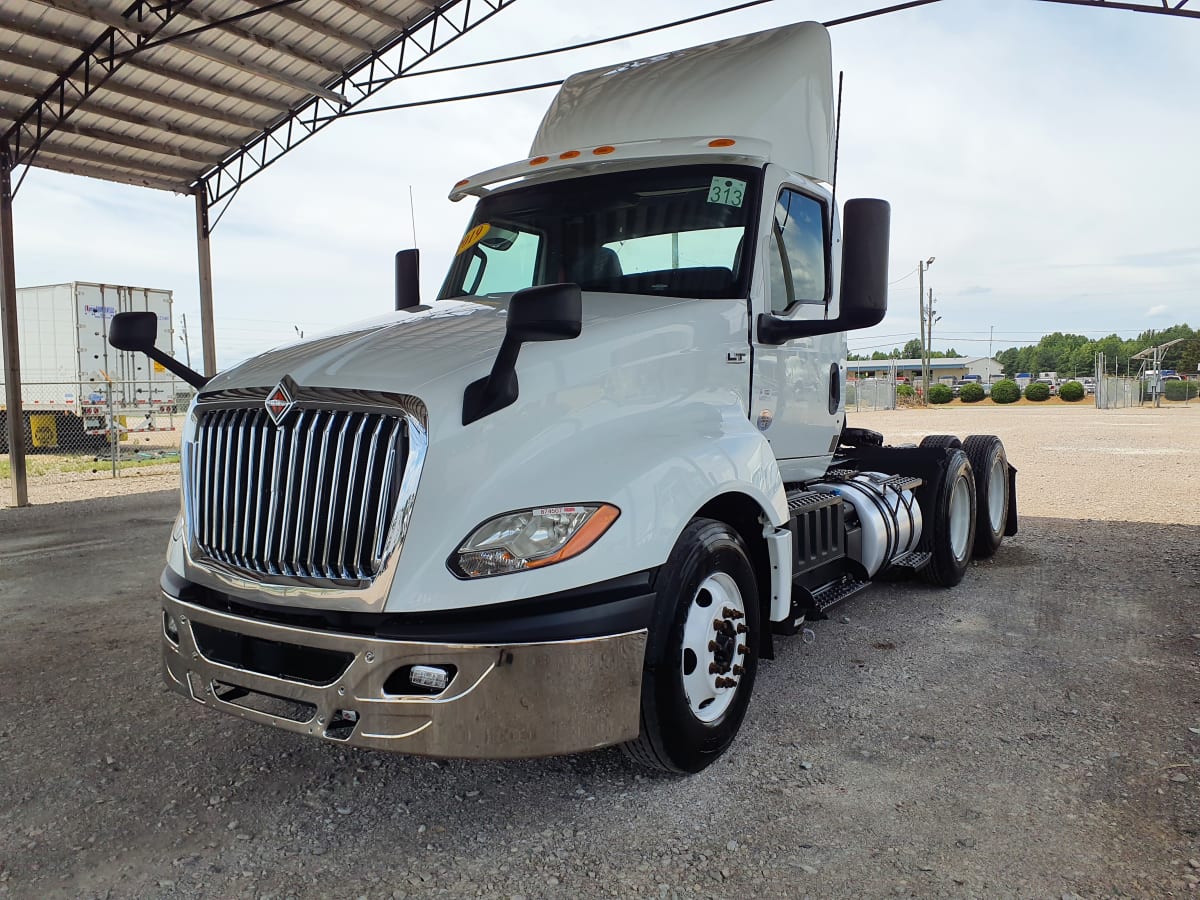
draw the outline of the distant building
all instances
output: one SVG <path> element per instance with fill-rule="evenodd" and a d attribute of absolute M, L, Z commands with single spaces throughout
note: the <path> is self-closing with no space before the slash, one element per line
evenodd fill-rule
<path fill-rule="evenodd" d="M 1003 378 L 1003 365 L 994 358 L 982 357 L 961 357 L 957 358 L 935 358 L 930 361 L 931 381 L 961 381 L 966 376 L 975 376 L 985 383 L 992 383 Z M 892 360 L 866 360 L 847 362 L 847 377 L 852 378 L 888 377 L 894 369 L 896 376 L 905 378 L 910 382 L 919 381 L 923 362 L 919 359 L 896 359 Z"/>

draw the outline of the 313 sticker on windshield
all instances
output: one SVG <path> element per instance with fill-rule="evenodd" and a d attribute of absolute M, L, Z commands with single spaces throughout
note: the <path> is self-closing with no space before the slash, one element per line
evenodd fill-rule
<path fill-rule="evenodd" d="M 719 176 L 714 176 L 711 183 L 707 199 L 708 202 L 735 207 L 741 207 L 744 203 L 747 182 L 735 179 Z"/>

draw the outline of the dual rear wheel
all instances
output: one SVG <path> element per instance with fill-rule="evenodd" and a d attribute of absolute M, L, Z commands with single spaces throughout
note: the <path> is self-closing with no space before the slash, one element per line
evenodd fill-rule
<path fill-rule="evenodd" d="M 973 435 L 962 441 L 951 435 L 931 435 L 921 442 L 921 448 L 944 449 L 947 453 L 946 466 L 941 480 L 923 487 L 922 508 L 933 512 L 927 518 L 921 548 L 932 554 L 931 562 L 922 572 L 928 582 L 942 586 L 953 586 L 960 582 L 972 557 L 983 558 L 992 556 L 1002 541 L 1008 517 L 1010 471 L 1003 445 L 998 437 L 990 435 Z"/>

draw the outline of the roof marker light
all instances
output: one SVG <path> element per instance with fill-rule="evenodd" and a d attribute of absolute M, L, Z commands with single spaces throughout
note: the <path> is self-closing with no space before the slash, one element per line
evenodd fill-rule
<path fill-rule="evenodd" d="M 580 151 L 576 150 L 570 150 L 560 154 L 559 159 L 562 160 L 573 159 L 577 158 L 581 155 Z"/>
<path fill-rule="evenodd" d="M 458 188 L 466 186 L 470 183 L 470 179 L 462 179 L 455 184 L 454 187 Z"/>
<path fill-rule="evenodd" d="M 715 139 L 709 142 L 708 146 L 712 148 L 721 148 L 733 146 L 737 143 L 734 139 L 726 138 L 722 138 L 718 139 Z"/>
<path fill-rule="evenodd" d="M 550 158 L 547 156 L 539 156 L 531 159 L 529 162 L 529 166 L 537 166 L 542 165 L 548 162 Z"/>
<path fill-rule="evenodd" d="M 606 145 L 597 147 L 592 151 L 594 155 L 607 155 L 615 152 L 616 148 L 610 145 Z"/>

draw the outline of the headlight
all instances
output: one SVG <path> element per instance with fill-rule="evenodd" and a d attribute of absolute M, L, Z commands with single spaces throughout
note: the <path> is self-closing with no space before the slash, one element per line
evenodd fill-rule
<path fill-rule="evenodd" d="M 569 559 L 583 552 L 604 534 L 621 513 L 615 506 L 602 504 L 544 507 L 510 513 L 491 519 L 478 528 L 461 544 L 450 562 L 451 571 L 460 578 L 477 578 L 543 567 Z"/>

